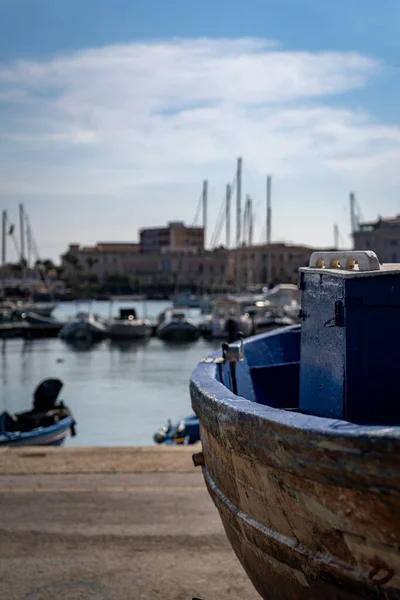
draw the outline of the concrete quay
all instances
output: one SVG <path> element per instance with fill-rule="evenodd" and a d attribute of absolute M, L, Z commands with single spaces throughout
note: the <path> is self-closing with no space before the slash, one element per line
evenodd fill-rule
<path fill-rule="evenodd" d="M 41 448 L 39 447 L 0 450 L 0 597 L 10 600 L 38 600 L 63 599 L 74 600 L 159 599 L 190 600 L 195 597 L 207 600 L 255 600 L 259 597 L 253 589 L 229 545 L 216 510 L 206 491 L 200 471 L 193 468 L 191 456 L 199 447 L 189 448 Z"/>

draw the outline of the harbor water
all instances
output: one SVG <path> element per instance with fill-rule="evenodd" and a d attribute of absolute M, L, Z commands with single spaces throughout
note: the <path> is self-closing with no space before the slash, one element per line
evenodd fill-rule
<path fill-rule="evenodd" d="M 198 362 L 219 346 L 219 342 L 207 342 L 202 340 L 192 343 L 171 345 L 154 338 L 145 341 L 113 342 L 106 340 L 92 346 L 70 345 L 57 338 L 36 340 L 0 339 L 0 377 L 1 384 L 0 411 L 16 412 L 30 408 L 33 392 L 38 383 L 46 378 L 55 377 L 63 380 L 64 386 L 60 396 L 71 409 L 77 422 L 77 437 L 67 439 L 66 446 L 136 446 L 153 444 L 152 434 L 171 418 L 173 422 L 191 413 L 188 385 L 191 373 Z M 103 317 L 109 316 L 109 302 L 94 302 L 90 305 L 82 303 L 60 303 L 54 312 L 55 317 L 63 320 L 75 315 L 77 311 L 91 311 Z M 113 303 L 113 316 L 117 315 L 120 308 L 135 306 L 139 318 L 145 313 L 151 321 L 155 321 L 158 314 L 168 306 L 168 302 L 156 301 Z"/>

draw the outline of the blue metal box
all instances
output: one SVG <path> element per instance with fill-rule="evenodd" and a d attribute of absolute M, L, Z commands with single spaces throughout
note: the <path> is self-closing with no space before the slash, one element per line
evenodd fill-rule
<path fill-rule="evenodd" d="M 400 422 L 400 265 L 380 265 L 373 252 L 347 252 L 343 253 L 313 253 L 309 267 L 300 269 L 300 287 L 302 291 L 302 311 L 300 389 L 299 407 L 302 411 L 360 423 L 387 423 Z M 360 269 L 354 268 L 357 261 Z"/>

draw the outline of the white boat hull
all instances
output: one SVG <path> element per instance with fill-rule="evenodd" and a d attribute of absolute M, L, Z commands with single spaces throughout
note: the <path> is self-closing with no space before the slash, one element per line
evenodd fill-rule
<path fill-rule="evenodd" d="M 228 319 L 211 319 L 203 323 L 202 330 L 205 334 L 214 339 L 226 339 L 228 334 Z M 240 319 L 234 318 L 229 319 L 235 321 L 238 330 L 242 333 L 244 337 L 249 337 L 252 333 L 252 323 L 251 319 L 243 318 Z"/>
<path fill-rule="evenodd" d="M 108 334 L 111 339 L 143 339 L 148 338 L 151 334 L 151 330 L 152 330 L 150 322 L 146 321 L 129 322 L 118 322 L 116 321 L 109 324 L 107 328 L 108 330 Z"/>

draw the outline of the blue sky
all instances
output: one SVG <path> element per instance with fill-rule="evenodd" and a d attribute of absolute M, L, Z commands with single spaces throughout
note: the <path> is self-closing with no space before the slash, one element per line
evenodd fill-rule
<path fill-rule="evenodd" d="M 338 222 L 345 244 L 349 243 L 348 193 L 355 189 L 364 218 L 400 212 L 398 163 L 400 158 L 399 99 L 400 78 L 399 1 L 341 0 L 335 4 L 316 0 L 236 1 L 148 0 L 141 2 L 122 0 L 1 0 L 0 9 L 0 204 L 14 220 L 19 202 L 26 204 L 42 254 L 56 258 L 70 240 L 87 244 L 106 239 L 137 239 L 137 228 L 180 218 L 192 222 L 203 178 L 210 178 L 210 240 L 224 192 L 225 182 L 231 180 L 238 154 L 244 158 L 244 193 L 251 193 L 256 209 L 256 241 L 263 239 L 265 173 L 273 173 L 273 238 L 319 246 L 332 243 L 333 222 Z"/>

